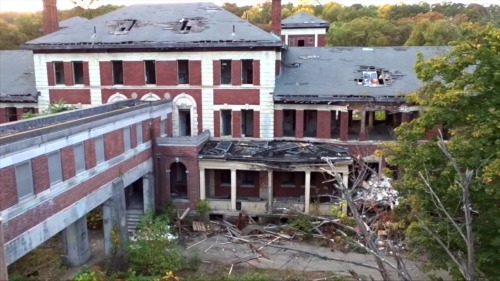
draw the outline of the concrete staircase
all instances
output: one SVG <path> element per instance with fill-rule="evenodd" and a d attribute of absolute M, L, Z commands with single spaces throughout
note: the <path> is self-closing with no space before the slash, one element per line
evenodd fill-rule
<path fill-rule="evenodd" d="M 143 211 L 142 207 L 138 207 L 134 208 L 132 207 L 126 210 L 127 225 L 127 228 L 130 236 L 134 231 L 135 231 L 140 221 L 144 215 L 144 211 Z"/>

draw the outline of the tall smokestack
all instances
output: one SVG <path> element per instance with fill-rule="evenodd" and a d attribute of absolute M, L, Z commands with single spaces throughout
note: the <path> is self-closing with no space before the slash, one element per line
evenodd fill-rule
<path fill-rule="evenodd" d="M 52 33 L 58 30 L 59 30 L 58 16 L 57 5 L 57 0 L 43 0 L 43 31 L 45 35 Z"/>
<path fill-rule="evenodd" d="M 277 36 L 281 36 L 281 0 L 272 0 L 272 30 Z"/>

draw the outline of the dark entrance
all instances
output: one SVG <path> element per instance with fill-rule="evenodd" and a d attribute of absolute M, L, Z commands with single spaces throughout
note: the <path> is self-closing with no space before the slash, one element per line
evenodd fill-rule
<path fill-rule="evenodd" d="M 185 165 L 179 162 L 170 164 L 170 184 L 171 198 L 174 199 L 180 199 L 178 198 L 186 199 L 188 198 L 187 193 L 187 170 Z"/>

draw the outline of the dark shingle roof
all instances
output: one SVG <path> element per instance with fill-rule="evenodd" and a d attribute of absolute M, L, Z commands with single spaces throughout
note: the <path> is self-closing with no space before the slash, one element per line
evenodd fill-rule
<path fill-rule="evenodd" d="M 37 92 L 35 82 L 34 67 L 33 54 L 31 51 L 17 50 L 8 50 L 4 51 L 0 51 L 0 102 L 37 102 Z"/>
<path fill-rule="evenodd" d="M 23 47 L 29 49 L 83 49 L 138 48 L 181 48 L 230 47 L 282 47 L 280 38 L 268 33 L 212 3 L 179 3 L 177 4 L 149 4 L 133 5 L 108 13 L 104 15 L 33 40 L 26 43 Z"/>
<path fill-rule="evenodd" d="M 330 23 L 324 20 L 305 12 L 300 12 L 300 13 L 293 15 L 282 20 L 281 25 L 283 29 L 300 28 L 329 28 Z"/>
<path fill-rule="evenodd" d="M 88 21 L 88 19 L 83 17 L 75 16 L 59 22 L 59 27 L 62 28 L 66 28 L 83 23 L 87 21 Z"/>
<path fill-rule="evenodd" d="M 348 100 L 371 101 L 375 100 L 386 101 L 403 100 L 405 95 L 414 92 L 422 86 L 415 73 L 414 68 L 418 51 L 422 52 L 426 58 L 447 52 L 449 47 L 376 47 L 372 48 L 354 47 L 338 47 L 334 48 L 326 47 L 290 47 L 283 55 L 283 60 L 282 74 L 278 77 L 274 94 L 275 101 L 310 101 L 314 100 L 323 102 Z M 362 78 L 364 69 L 370 72 L 369 67 L 380 68 L 390 75 L 392 82 L 382 85 L 365 86 Z M 355 79 L 361 79 L 361 81 L 355 81 Z"/>

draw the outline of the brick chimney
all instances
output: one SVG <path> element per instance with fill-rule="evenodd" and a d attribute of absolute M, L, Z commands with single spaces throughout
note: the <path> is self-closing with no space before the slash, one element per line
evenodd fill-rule
<path fill-rule="evenodd" d="M 57 0 L 43 0 L 43 29 L 44 35 L 46 35 L 54 32 L 59 30 L 58 16 L 57 5 Z"/>
<path fill-rule="evenodd" d="M 281 36 L 281 0 L 272 0 L 272 32 L 276 34 L 277 36 Z"/>

